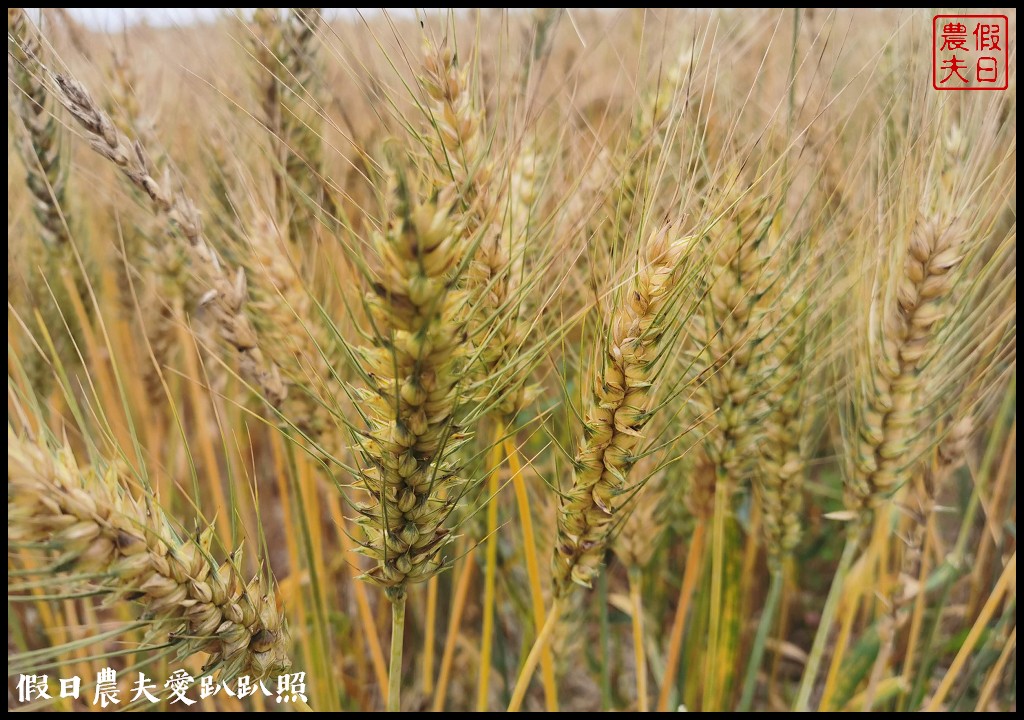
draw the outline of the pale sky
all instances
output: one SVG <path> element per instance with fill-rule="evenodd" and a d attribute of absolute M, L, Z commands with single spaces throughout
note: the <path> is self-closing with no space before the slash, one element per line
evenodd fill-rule
<path fill-rule="evenodd" d="M 124 26 L 126 22 L 131 24 L 144 19 L 154 25 L 164 26 L 187 25 L 198 20 L 208 20 L 226 12 L 246 12 L 251 9 L 241 8 L 233 8 L 229 10 L 222 8 L 67 8 L 70 14 L 90 27 L 106 30 L 116 30 Z M 331 8 L 324 11 L 327 16 L 336 14 L 362 12 L 370 13 L 375 12 L 377 8 L 347 8 L 337 9 Z M 404 9 L 390 9 L 391 12 L 401 13 Z"/>

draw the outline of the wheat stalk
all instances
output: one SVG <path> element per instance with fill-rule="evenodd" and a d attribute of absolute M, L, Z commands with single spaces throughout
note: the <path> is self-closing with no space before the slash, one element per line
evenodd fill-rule
<path fill-rule="evenodd" d="M 142 617 L 152 624 L 147 636 L 150 641 L 159 635 L 178 647 L 179 659 L 204 651 L 210 655 L 206 668 L 216 669 L 224 681 L 246 674 L 263 679 L 289 667 L 287 627 L 269 585 L 257 576 L 247 585 L 240 575 L 238 551 L 222 563 L 214 562 L 208 551 L 212 531 L 180 541 L 161 511 L 148 500 L 137 500 L 130 495 L 125 469 L 114 464 L 104 470 L 79 466 L 66 446 L 56 452 L 18 435 L 8 426 L 8 544 L 44 543 L 62 553 L 54 560 L 59 571 L 94 572 L 105 577 L 100 586 L 118 600 L 133 600 L 143 607 Z"/>

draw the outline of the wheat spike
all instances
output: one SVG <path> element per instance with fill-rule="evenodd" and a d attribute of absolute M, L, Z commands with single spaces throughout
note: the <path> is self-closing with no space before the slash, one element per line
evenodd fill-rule
<path fill-rule="evenodd" d="M 552 570 L 556 596 L 566 597 L 575 583 L 588 588 L 598 570 L 630 487 L 628 477 L 650 416 L 655 364 L 659 356 L 659 344 L 669 323 L 665 312 L 679 283 L 678 269 L 690 240 L 674 238 L 671 225 L 653 233 L 643 247 L 637 275 L 621 302 L 613 311 L 601 369 L 594 379 L 594 393 L 586 417 L 586 429 L 576 460 L 573 484 L 563 500 L 558 520 L 558 540 Z"/>
<path fill-rule="evenodd" d="M 425 133 L 429 151 L 441 174 L 462 190 L 463 205 L 455 209 L 464 215 L 465 232 L 480 241 L 465 275 L 465 283 L 470 295 L 470 338 L 474 345 L 483 400 L 492 402 L 494 412 L 506 418 L 512 415 L 526 403 L 524 362 L 515 360 L 526 338 L 526 328 L 520 317 L 520 289 L 532 210 L 536 199 L 536 156 L 530 147 L 520 148 L 511 159 L 507 182 L 500 181 L 494 161 L 487 156 L 485 118 L 470 88 L 466 69 L 461 67 L 446 42 L 438 46 L 427 44 L 421 83 L 428 97 L 427 110 L 435 127 Z"/>
<path fill-rule="evenodd" d="M 954 286 L 955 271 L 963 259 L 964 233 L 956 223 L 936 216 L 918 218 L 907 242 L 901 267 L 893 278 L 892 291 L 876 300 L 881 324 L 869 361 L 871 377 L 860 419 L 852 476 L 846 486 L 847 503 L 852 508 L 870 507 L 884 501 L 905 479 L 916 454 L 913 445 L 917 432 L 917 407 L 920 367 L 931 351 L 936 331 L 949 311 L 949 299 Z"/>
<path fill-rule="evenodd" d="M 469 87 L 467 69 L 458 65 L 454 52 L 445 40 L 439 46 L 430 43 L 426 46 L 420 82 L 427 95 L 427 111 L 433 128 L 425 136 L 427 147 L 435 163 L 466 195 L 467 204 L 472 204 L 476 197 L 488 189 L 493 168 L 484 156 L 485 142 L 483 135 L 484 113 L 477 107 Z"/>
<path fill-rule="evenodd" d="M 308 242 L 315 236 L 317 219 L 316 210 L 322 202 L 322 125 L 320 111 L 315 92 L 319 82 L 316 31 L 321 18 L 321 8 L 289 8 L 287 19 L 282 30 L 283 40 L 283 87 L 280 94 L 282 139 L 287 149 L 284 163 L 293 198 L 288 217 L 288 237 L 294 242 Z"/>
<path fill-rule="evenodd" d="M 483 232 L 480 244 L 466 273 L 466 285 L 470 295 L 473 312 L 470 325 L 481 377 L 481 387 L 488 400 L 493 399 L 493 411 L 504 418 L 513 417 L 529 400 L 526 384 L 527 364 L 521 360 L 529 329 L 522 315 L 524 264 L 531 225 L 531 214 L 536 198 L 536 155 L 527 147 L 515 158 L 505 198 L 496 202 L 503 212 L 500 221 L 489 224 Z"/>
<path fill-rule="evenodd" d="M 10 104 L 24 125 L 26 132 L 17 136 L 16 145 L 26 170 L 26 183 L 32 197 L 32 209 L 38 225 L 42 242 L 30 244 L 27 253 L 29 267 L 25 286 L 27 307 L 38 310 L 53 340 L 58 360 L 66 367 L 74 366 L 73 344 L 64 327 L 67 322 L 73 338 L 80 334 L 67 290 L 60 278 L 63 273 L 72 273 L 79 298 L 88 298 L 88 280 L 79 271 L 74 245 L 70 234 L 66 200 L 67 180 L 60 123 L 52 111 L 50 97 L 43 79 L 44 69 L 40 61 L 42 49 L 38 33 L 31 25 L 23 9 L 9 7 L 8 16 L 9 77 L 14 86 Z M 44 394 L 49 390 L 55 374 L 41 355 L 32 353 L 26 356 L 24 364 L 31 384 Z M 92 303 L 85 302 L 86 311 L 92 310 Z"/>
<path fill-rule="evenodd" d="M 268 356 L 280 370 L 286 387 L 286 393 L 278 408 L 285 422 L 293 424 L 315 442 L 320 442 L 333 423 L 333 418 L 325 403 L 319 400 L 321 385 L 334 385 L 334 372 L 325 357 L 330 344 L 313 301 L 292 260 L 282 233 L 270 217 L 253 210 L 255 218 L 252 231 L 248 235 L 249 247 L 243 261 L 251 281 L 250 314 Z"/>
<path fill-rule="evenodd" d="M 403 596 L 406 583 L 424 581 L 442 567 L 441 550 L 451 537 L 444 524 L 458 500 L 461 483 L 455 452 L 461 435 L 453 417 L 459 402 L 458 365 L 465 350 L 465 293 L 455 287 L 456 273 L 467 251 L 467 238 L 451 212 L 456 193 L 453 187 L 423 191 L 417 177 L 394 175 L 392 221 L 373 238 L 383 265 L 368 300 L 376 344 L 360 353 L 370 389 L 363 391 L 370 428 L 359 444 L 364 463 L 358 479 L 370 498 L 360 508 L 360 523 L 367 536 L 362 551 L 377 562 L 366 577 L 385 587 L 391 596 Z"/>
<path fill-rule="evenodd" d="M 308 243 L 316 236 L 317 210 L 322 201 L 322 116 L 316 93 L 320 82 L 316 32 L 321 20 L 321 8 L 288 8 L 283 12 L 277 8 L 258 8 L 252 17 L 255 28 L 250 51 L 258 66 L 257 72 L 262 90 L 262 107 L 265 123 L 274 136 L 278 166 L 275 170 L 275 193 L 277 206 L 285 221 L 288 239 L 294 243 Z"/>
<path fill-rule="evenodd" d="M 250 381 L 272 404 L 277 405 L 284 399 L 285 389 L 278 370 L 264 358 L 251 322 L 246 313 L 247 284 L 245 275 L 241 270 L 231 273 L 208 243 L 203 232 L 199 211 L 190 198 L 182 193 L 173 193 L 151 174 L 149 161 L 141 144 L 131 142 L 96 104 L 82 85 L 72 78 L 56 74 L 52 77 L 58 90 L 57 97 L 89 135 L 92 149 L 115 164 L 126 177 L 149 197 L 156 212 L 167 220 L 173 230 L 181 233 L 186 240 L 192 269 L 199 275 L 198 295 L 207 307 L 222 339 L 238 352 L 239 368 L 242 377 Z"/>
<path fill-rule="evenodd" d="M 11 7 L 8 11 L 9 48 L 9 72 L 17 89 L 13 98 L 14 107 L 24 123 L 28 133 L 28 143 L 18 143 L 26 165 L 28 186 L 34 198 L 33 209 L 40 226 L 44 242 L 50 249 L 70 245 L 65 214 L 66 173 L 63 167 L 61 156 L 60 124 L 49 108 L 49 96 L 42 75 L 43 70 L 38 60 L 41 50 L 38 36 L 31 27 L 24 10 Z"/>
<path fill-rule="evenodd" d="M 764 253 L 771 224 L 771 215 L 763 198 L 755 198 L 748 190 L 740 198 L 727 218 L 706 237 L 705 246 L 710 257 L 706 271 L 705 300 L 693 323 L 693 344 L 703 355 L 700 366 L 706 369 L 693 396 L 703 417 L 707 417 L 708 427 L 705 436 L 705 450 L 721 478 L 733 488 L 751 476 L 754 454 L 752 446 L 757 434 L 757 425 L 764 413 L 763 405 L 758 402 L 761 342 L 767 323 L 767 310 L 762 298 L 772 282 Z"/>
<path fill-rule="evenodd" d="M 179 659 L 201 652 L 209 653 L 208 668 L 216 668 L 224 681 L 246 673 L 263 679 L 289 667 L 287 627 L 269 587 L 257 577 L 247 585 L 239 574 L 237 552 L 221 564 L 214 561 L 208 553 L 212 532 L 179 541 L 161 511 L 146 500 L 137 500 L 130 495 L 124 470 L 113 464 L 104 471 L 78 465 L 67 447 L 56 452 L 18 436 L 9 425 L 8 434 L 8 544 L 45 542 L 60 550 L 59 569 L 98 573 L 106 577 L 100 585 L 117 599 L 133 600 L 143 606 L 143 617 L 152 623 L 150 639 L 161 633 L 166 640 L 178 646 Z"/>
<path fill-rule="evenodd" d="M 804 314 L 806 310 L 806 298 L 794 287 L 790 287 L 776 302 L 768 322 L 769 328 L 764 339 L 761 372 L 764 385 L 763 400 L 767 410 L 762 423 L 762 434 L 754 474 L 754 487 L 761 505 L 762 525 L 769 562 L 776 563 L 798 545 L 801 532 L 801 510 L 806 467 L 808 417 L 805 366 L 802 360 L 806 345 Z"/>

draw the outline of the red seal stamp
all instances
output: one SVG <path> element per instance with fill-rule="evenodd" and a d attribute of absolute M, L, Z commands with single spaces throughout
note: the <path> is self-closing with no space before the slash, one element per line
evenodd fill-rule
<path fill-rule="evenodd" d="M 1004 90 L 1008 89 L 1009 57 L 1009 36 L 1008 17 L 1004 15 L 934 15 L 933 23 L 932 87 L 938 90 Z"/>

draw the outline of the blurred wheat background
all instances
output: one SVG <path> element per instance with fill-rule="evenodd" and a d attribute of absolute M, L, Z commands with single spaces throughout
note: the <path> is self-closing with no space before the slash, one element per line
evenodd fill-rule
<path fill-rule="evenodd" d="M 181 668 L 195 680 L 192 710 L 884 710 L 1016 710 L 1016 164 L 1015 74 L 1006 92 L 941 92 L 931 89 L 932 14 L 906 11 L 495 10 L 341 15 L 320 9 L 256 8 L 185 26 L 89 30 L 63 10 L 8 10 L 8 709 L 89 711 L 100 669 L 117 671 L 123 709 L 182 709 L 163 682 Z M 201 677 L 228 684 L 304 672 L 306 703 L 198 694 Z M 27 674 L 49 676 L 51 699 L 18 697 Z M 127 697 L 140 670 L 156 681 L 157 704 Z M 57 678 L 83 677 L 80 699 L 58 697 Z M 1009 11 L 1010 68 L 1015 68 L 1015 13 Z"/>

